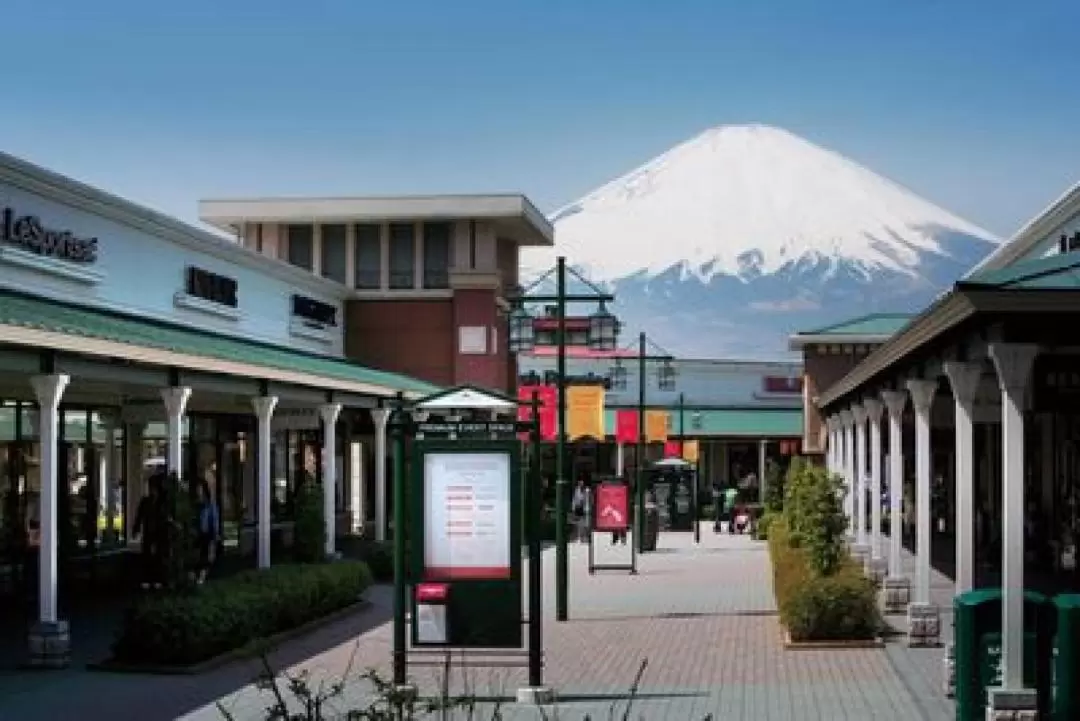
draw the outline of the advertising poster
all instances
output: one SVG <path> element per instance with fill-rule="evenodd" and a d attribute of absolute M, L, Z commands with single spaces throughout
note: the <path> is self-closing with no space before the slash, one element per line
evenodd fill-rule
<path fill-rule="evenodd" d="M 638 412 L 635 410 L 618 410 L 616 413 L 616 425 L 615 434 L 617 443 L 628 444 L 637 444 L 639 433 L 638 420 Z"/>
<path fill-rule="evenodd" d="M 690 463 L 698 463 L 700 452 L 699 444 L 697 440 L 686 440 L 683 444 L 683 459 Z"/>
<path fill-rule="evenodd" d="M 510 454 L 503 452 L 477 452 L 473 453 L 427 453 L 424 457 L 424 576 L 430 580 L 506 579 L 511 577 L 511 504 L 510 500 L 511 466 Z"/>
<path fill-rule="evenodd" d="M 667 440 L 664 444 L 664 458 L 680 458 L 680 442 L 677 440 Z"/>
<path fill-rule="evenodd" d="M 518 386 L 517 395 L 519 401 L 518 420 L 525 421 L 531 420 L 531 403 L 534 392 L 537 394 L 539 403 L 540 427 L 541 440 L 550 442 L 556 440 L 557 409 L 557 388 L 553 385 Z M 518 436 L 523 441 L 528 441 L 528 433 L 523 433 Z"/>
<path fill-rule="evenodd" d="M 629 529 L 629 502 L 628 485 L 619 483 L 602 483 L 597 486 L 595 497 L 595 529 L 599 531 L 624 531 Z"/>
<path fill-rule="evenodd" d="M 597 440 L 605 439 L 604 414 L 604 404 L 605 390 L 602 385 L 575 385 L 566 388 L 567 412 L 567 432 L 568 440 L 572 441 L 582 438 L 591 438 Z"/>
<path fill-rule="evenodd" d="M 650 443 L 662 443 L 667 440 L 668 426 L 668 415 L 667 411 L 648 410 L 645 415 L 646 431 L 646 440 Z"/>

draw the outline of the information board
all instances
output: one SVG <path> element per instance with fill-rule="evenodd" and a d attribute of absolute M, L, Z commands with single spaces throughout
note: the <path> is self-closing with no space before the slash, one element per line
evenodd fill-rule
<path fill-rule="evenodd" d="M 429 579 L 507 579 L 511 577 L 511 457 L 507 452 L 429 452 L 424 455 L 424 578 Z"/>
<path fill-rule="evenodd" d="M 597 486 L 594 508 L 595 512 L 594 528 L 598 531 L 628 531 L 630 523 L 628 487 L 623 483 L 602 483 Z"/>

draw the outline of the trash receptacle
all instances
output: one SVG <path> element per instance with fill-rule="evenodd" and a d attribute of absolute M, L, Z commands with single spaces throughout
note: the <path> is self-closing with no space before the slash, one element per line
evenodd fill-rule
<path fill-rule="evenodd" d="M 1002 594 L 1000 588 L 975 589 L 954 598 L 954 640 L 956 691 L 957 721 L 981 721 L 986 717 L 987 689 L 1000 684 L 1002 613 Z M 1024 593 L 1024 685 L 1038 689 L 1040 714 L 1048 714 L 1050 706 L 1051 668 L 1050 658 L 1053 636 L 1053 608 L 1043 594 L 1029 590 Z"/>
<path fill-rule="evenodd" d="M 1080 594 L 1064 594 L 1056 597 L 1053 602 L 1056 616 L 1056 626 L 1054 640 L 1051 696 L 1053 712 L 1052 717 L 1053 721 L 1073 721 L 1080 717 L 1080 672 Z"/>
<path fill-rule="evenodd" d="M 659 511 L 656 505 L 652 503 L 646 503 L 645 510 L 645 525 L 642 549 L 643 552 L 648 552 L 655 551 L 657 547 L 660 522 L 660 516 Z"/>

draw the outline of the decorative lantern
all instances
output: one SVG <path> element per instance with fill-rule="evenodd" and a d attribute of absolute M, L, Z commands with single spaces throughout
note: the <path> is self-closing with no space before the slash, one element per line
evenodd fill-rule
<path fill-rule="evenodd" d="M 665 359 L 658 370 L 658 386 L 661 391 L 670 391 L 675 390 L 677 371 L 671 359 Z"/>
<path fill-rule="evenodd" d="M 627 385 L 627 369 L 623 364 L 621 359 L 617 358 L 614 365 L 610 370 L 609 377 L 611 388 L 615 390 L 624 390 Z"/>
<path fill-rule="evenodd" d="M 535 337 L 534 318 L 525 308 L 523 304 L 517 304 L 509 317 L 508 345 L 511 353 L 528 353 L 533 351 L 535 347 Z"/>
<path fill-rule="evenodd" d="M 619 320 L 606 309 L 605 303 L 601 302 L 596 312 L 589 317 L 589 327 L 587 341 L 589 349 L 594 351 L 609 352 L 616 349 L 619 326 Z"/>

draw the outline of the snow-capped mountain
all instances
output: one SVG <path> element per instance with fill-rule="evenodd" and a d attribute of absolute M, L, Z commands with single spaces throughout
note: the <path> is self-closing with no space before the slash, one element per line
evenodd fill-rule
<path fill-rule="evenodd" d="M 839 154 L 813 144 L 782 129 L 757 124 L 712 128 L 552 214 L 556 229 L 556 248 L 526 251 L 522 260 L 527 270 L 543 271 L 561 254 L 589 278 L 614 288 L 618 312 L 632 331 L 642 327 L 675 354 L 768 357 L 786 354 L 786 336 L 848 317 L 881 310 L 916 311 L 1000 242 L 993 234 L 942 209 Z"/>

